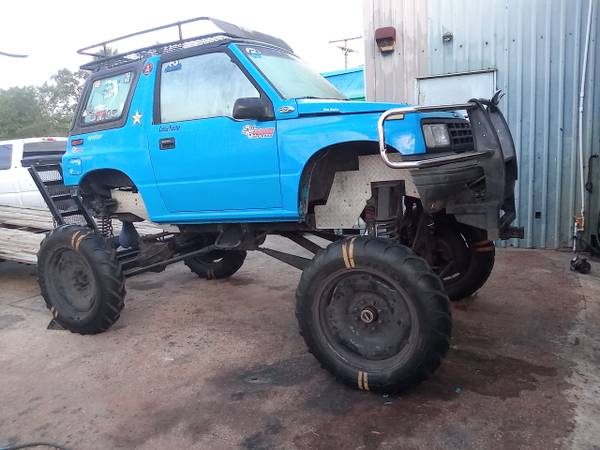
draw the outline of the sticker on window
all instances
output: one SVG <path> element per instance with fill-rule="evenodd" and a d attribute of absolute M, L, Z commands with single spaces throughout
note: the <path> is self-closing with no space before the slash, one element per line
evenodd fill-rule
<path fill-rule="evenodd" d="M 88 99 L 85 109 L 82 114 L 82 121 L 84 125 L 108 121 L 115 120 L 121 117 L 131 87 L 132 71 L 127 73 L 114 76 L 107 78 L 94 81 Z"/>
<path fill-rule="evenodd" d="M 172 61 L 166 64 L 164 70 L 165 73 L 170 72 L 181 70 L 182 66 L 180 61 L 176 60 L 174 61 Z"/>
<path fill-rule="evenodd" d="M 248 55 L 254 58 L 259 58 L 263 55 L 262 54 L 258 49 L 248 47 L 245 50 Z"/>

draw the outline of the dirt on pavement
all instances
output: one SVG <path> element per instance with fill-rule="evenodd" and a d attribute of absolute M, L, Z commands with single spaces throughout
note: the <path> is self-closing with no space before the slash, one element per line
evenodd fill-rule
<path fill-rule="evenodd" d="M 337 383 L 306 350 L 294 317 L 294 293 L 301 272 L 258 253 L 251 253 L 242 269 L 227 281 L 202 281 L 180 263 L 161 273 L 144 275 L 128 280 L 126 306 L 120 321 L 105 334 L 83 337 L 66 331 L 45 330 L 50 318 L 39 294 L 33 267 L 4 262 L 0 266 L 0 446 L 45 440 L 72 449 L 142 448 L 253 449 L 513 449 L 594 448 L 600 440 L 593 416 L 599 409 L 597 369 L 599 322 L 592 323 L 600 298 L 586 298 L 586 292 L 600 292 L 599 268 L 597 264 L 582 286 L 579 276 L 568 270 L 569 254 L 543 251 L 499 249 L 495 271 L 487 285 L 474 297 L 453 306 L 454 327 L 451 350 L 440 369 L 429 380 L 405 395 L 391 397 L 356 391 Z"/>

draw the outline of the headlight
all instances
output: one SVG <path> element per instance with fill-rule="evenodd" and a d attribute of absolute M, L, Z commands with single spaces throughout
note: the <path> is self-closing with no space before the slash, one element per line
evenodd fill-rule
<path fill-rule="evenodd" d="M 426 144 L 427 148 L 443 147 L 447 147 L 451 144 L 449 132 L 447 126 L 444 124 L 426 124 L 422 126 Z"/>

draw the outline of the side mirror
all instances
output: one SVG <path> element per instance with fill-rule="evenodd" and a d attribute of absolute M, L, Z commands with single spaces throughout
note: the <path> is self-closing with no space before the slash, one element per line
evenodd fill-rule
<path fill-rule="evenodd" d="M 267 101 L 262 98 L 250 97 L 252 98 L 241 98 L 236 100 L 233 109 L 233 118 L 242 120 L 244 119 L 265 120 L 270 120 L 274 119 L 274 115 L 272 105 Z"/>

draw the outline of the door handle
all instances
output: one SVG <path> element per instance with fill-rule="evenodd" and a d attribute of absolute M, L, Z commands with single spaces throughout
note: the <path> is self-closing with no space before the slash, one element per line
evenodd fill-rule
<path fill-rule="evenodd" d="M 174 137 L 171 137 L 167 138 L 163 138 L 159 140 L 159 149 L 161 150 L 165 150 L 174 149 L 176 146 L 176 142 Z"/>

